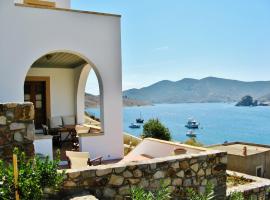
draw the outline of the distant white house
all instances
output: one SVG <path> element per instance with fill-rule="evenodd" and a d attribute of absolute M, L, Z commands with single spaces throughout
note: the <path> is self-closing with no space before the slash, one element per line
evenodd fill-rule
<path fill-rule="evenodd" d="M 121 43 L 120 16 L 111 14 L 80 11 L 70 9 L 70 0 L 52 0 L 48 1 L 32 0 L 0 0 L 0 102 L 15 102 L 32 101 L 35 106 L 35 117 L 36 129 L 50 118 L 56 116 L 65 116 L 74 115 L 77 119 L 77 123 L 82 124 L 84 120 L 84 97 L 86 82 L 90 70 L 94 70 L 98 78 L 101 97 L 101 118 L 102 130 L 100 134 L 94 136 L 86 135 L 81 141 L 81 150 L 90 152 L 92 156 L 101 156 L 105 159 L 115 159 L 123 157 L 122 110 Z"/>

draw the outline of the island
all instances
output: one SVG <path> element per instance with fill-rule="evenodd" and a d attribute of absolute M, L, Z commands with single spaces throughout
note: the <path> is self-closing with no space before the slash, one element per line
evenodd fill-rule
<path fill-rule="evenodd" d="M 240 101 L 235 105 L 238 106 L 244 106 L 248 107 L 261 106 L 269 106 L 269 103 L 265 102 L 262 102 L 258 100 L 254 100 L 252 96 L 248 95 L 247 95 L 243 97 L 242 97 Z"/>

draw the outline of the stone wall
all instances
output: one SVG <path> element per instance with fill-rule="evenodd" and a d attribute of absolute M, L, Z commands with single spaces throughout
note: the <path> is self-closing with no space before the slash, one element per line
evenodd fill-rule
<path fill-rule="evenodd" d="M 33 144 L 35 127 L 34 129 L 34 107 L 32 103 L 7 103 L 5 104 L 0 104 L 0 159 L 7 161 L 11 161 L 12 157 L 13 149 L 17 147 L 26 153 L 27 156 L 34 156 L 34 146 Z"/>
<path fill-rule="evenodd" d="M 226 177 L 227 155 L 223 152 L 212 151 L 210 152 L 203 152 L 199 154 L 174 156 L 133 163 L 121 163 L 110 165 L 97 166 L 79 170 L 67 170 L 64 187 L 60 197 L 71 195 L 77 192 L 82 193 L 87 191 L 100 199 L 123 199 L 130 194 L 130 188 L 134 186 L 140 186 L 148 190 L 157 190 L 160 186 L 160 182 L 163 181 L 170 188 L 174 199 L 186 199 L 186 189 L 191 187 L 198 191 L 204 191 L 207 182 L 211 182 L 215 188 L 216 199 L 220 199 L 224 200 L 226 197 Z"/>
<path fill-rule="evenodd" d="M 248 200 L 270 200 L 269 192 L 270 186 L 270 180 L 268 179 L 252 176 L 245 174 L 240 173 L 231 171 L 227 171 L 227 174 L 233 176 L 242 177 L 249 180 L 253 180 L 251 181 L 253 182 L 242 185 L 235 186 L 227 189 L 227 196 L 229 200 L 229 198 L 231 193 L 235 192 L 239 192 L 243 193 L 245 199 Z"/>

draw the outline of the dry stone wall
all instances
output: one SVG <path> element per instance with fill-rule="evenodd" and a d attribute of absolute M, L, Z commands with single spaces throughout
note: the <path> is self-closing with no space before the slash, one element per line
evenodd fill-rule
<path fill-rule="evenodd" d="M 231 171 L 227 171 L 227 174 L 233 176 L 241 177 L 245 179 L 252 180 L 252 182 L 251 183 L 247 183 L 242 185 L 238 185 L 227 189 L 227 199 L 230 199 L 230 195 L 234 192 L 241 192 L 244 196 L 245 200 L 270 200 L 270 194 L 269 196 L 270 188 L 270 180 L 268 179 L 252 176 L 245 174 L 237 172 Z"/>
<path fill-rule="evenodd" d="M 35 127 L 34 126 L 34 107 L 32 103 L 7 103 L 5 104 L 0 104 L 0 159 L 10 162 L 12 159 L 13 148 L 17 147 L 26 153 L 26 156 L 34 156 L 34 146 L 33 144 Z"/>
<path fill-rule="evenodd" d="M 77 192 L 87 191 L 100 199 L 124 199 L 130 195 L 130 189 L 133 187 L 140 186 L 147 190 L 155 190 L 160 188 L 160 182 L 162 181 L 171 189 L 173 199 L 186 199 L 186 190 L 191 187 L 200 192 L 204 191 L 208 181 L 214 185 L 216 198 L 224 200 L 226 197 L 226 178 L 227 156 L 225 152 L 204 152 L 196 155 L 184 155 L 168 157 L 133 163 L 126 163 L 110 165 L 91 167 L 79 170 L 67 170 L 64 186 L 61 196 L 62 198 L 66 195 L 71 195 Z"/>

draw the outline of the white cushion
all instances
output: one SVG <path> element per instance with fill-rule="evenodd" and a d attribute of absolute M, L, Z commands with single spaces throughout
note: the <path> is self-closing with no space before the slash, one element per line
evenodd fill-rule
<path fill-rule="evenodd" d="M 90 127 L 88 127 L 81 125 L 76 125 L 75 129 L 76 131 L 76 133 L 89 133 Z"/>
<path fill-rule="evenodd" d="M 66 125 L 75 125 L 76 124 L 75 120 L 76 122 L 75 117 L 76 116 L 65 116 L 61 117 L 63 118 L 63 124 Z"/>
<path fill-rule="evenodd" d="M 63 126 L 62 118 L 59 116 L 57 117 L 52 117 L 50 120 L 50 128 L 60 128 L 58 127 Z"/>

